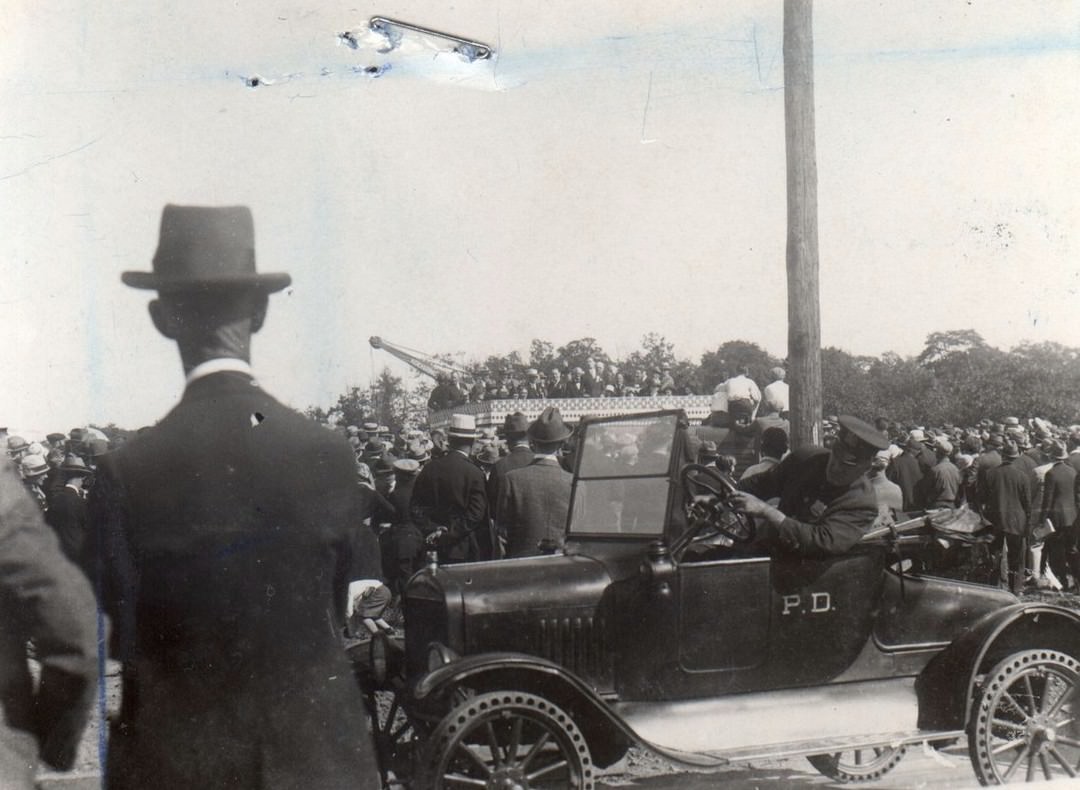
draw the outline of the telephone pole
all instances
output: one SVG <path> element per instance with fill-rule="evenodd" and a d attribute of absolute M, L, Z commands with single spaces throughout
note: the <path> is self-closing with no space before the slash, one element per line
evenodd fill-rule
<path fill-rule="evenodd" d="M 784 31 L 783 38 L 786 158 L 787 162 L 787 241 L 786 254 L 788 301 L 788 358 L 790 390 L 791 448 L 821 443 L 822 391 L 820 341 L 819 269 L 817 219 L 817 185 L 813 74 L 812 0 L 784 0 Z"/>

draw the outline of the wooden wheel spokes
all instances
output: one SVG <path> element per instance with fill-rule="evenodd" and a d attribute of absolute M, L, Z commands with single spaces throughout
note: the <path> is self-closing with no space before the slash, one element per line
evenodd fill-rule
<path fill-rule="evenodd" d="M 546 700 L 523 692 L 489 692 L 469 699 L 449 714 L 434 733 L 428 754 L 429 785 L 438 788 L 484 788 L 504 790 L 532 790 L 536 788 L 578 788 L 584 790 L 593 787 L 592 769 L 584 738 L 566 713 Z"/>
<path fill-rule="evenodd" d="M 983 689 L 972 736 L 973 758 L 978 776 L 985 783 L 1030 782 L 1080 776 L 1080 728 L 1077 721 L 1079 695 L 1075 692 L 1080 678 L 1080 663 L 1070 656 L 1052 651 L 1035 650 L 1017 654 L 999 664 L 989 676 L 987 686 Z"/>

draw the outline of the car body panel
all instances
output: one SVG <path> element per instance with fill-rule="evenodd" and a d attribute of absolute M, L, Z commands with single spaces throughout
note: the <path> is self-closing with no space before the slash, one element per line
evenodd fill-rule
<path fill-rule="evenodd" d="M 411 579 L 405 592 L 407 688 L 427 715 L 453 698 L 452 690 L 520 690 L 545 696 L 574 716 L 602 765 L 636 742 L 684 764 L 715 766 L 740 755 L 825 753 L 845 745 L 894 744 L 956 737 L 964 728 L 979 672 L 1003 650 L 1018 646 L 1055 648 L 1080 656 L 1080 615 L 1050 606 L 1018 604 L 1013 596 L 993 588 L 897 571 L 896 541 L 886 537 L 862 543 L 846 554 L 818 559 L 780 553 L 767 557 L 745 549 L 693 552 L 700 524 L 688 525 L 679 475 L 686 462 L 685 421 L 674 413 L 583 421 L 572 505 L 568 525 L 564 553 L 522 559 L 424 569 Z M 620 487 L 619 467 L 602 454 L 628 441 L 640 442 L 646 457 L 622 470 L 632 483 Z M 434 641 L 461 656 L 429 673 L 427 648 Z M 663 524 L 655 518 L 655 503 L 631 504 L 635 481 L 649 481 L 639 490 L 666 507 Z"/>

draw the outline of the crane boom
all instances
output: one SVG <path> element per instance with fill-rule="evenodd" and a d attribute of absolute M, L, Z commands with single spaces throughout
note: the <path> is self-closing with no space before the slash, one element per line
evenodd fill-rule
<path fill-rule="evenodd" d="M 387 341 L 378 336 L 373 336 L 368 339 L 372 348 L 382 350 L 403 361 L 421 373 L 435 379 L 441 374 L 447 374 L 456 372 L 465 376 L 469 373 L 466 369 L 444 361 L 434 356 Z"/>

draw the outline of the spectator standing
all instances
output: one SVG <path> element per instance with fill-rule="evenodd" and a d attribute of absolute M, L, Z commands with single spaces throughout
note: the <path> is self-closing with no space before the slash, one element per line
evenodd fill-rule
<path fill-rule="evenodd" d="M 920 484 L 923 478 L 924 474 L 920 458 L 924 447 L 918 437 L 909 436 L 903 452 L 893 459 L 887 471 L 888 478 L 900 487 L 902 494 L 903 512 L 913 512 L 920 509 Z"/>
<path fill-rule="evenodd" d="M 443 456 L 434 458 L 426 464 L 419 474 L 412 494 L 412 513 L 414 521 L 428 540 L 438 548 L 440 562 L 448 563 L 491 558 L 481 553 L 483 538 L 479 531 L 487 529 L 488 505 L 485 488 L 486 483 L 483 473 L 471 460 L 471 450 L 477 436 L 475 420 L 471 415 L 453 414 L 447 434 L 449 449 Z"/>
<path fill-rule="evenodd" d="M 944 437 L 936 437 L 934 441 L 934 449 L 937 461 L 927 476 L 924 491 L 925 501 L 925 509 L 948 508 L 955 507 L 960 496 L 961 476 L 959 471 L 950 459 L 953 448 L 952 444 Z"/>
<path fill-rule="evenodd" d="M 77 567 L 65 557 L 52 530 L 43 521 L 39 508 L 28 496 L 13 468 L 0 464 L 0 690 L 0 784 L 10 790 L 34 790 L 38 758 L 57 770 L 70 770 L 75 760 L 77 748 L 92 709 L 97 683 L 97 619 L 91 585 Z M 27 658 L 27 642 L 33 640 L 36 661 L 41 668 L 37 681 L 32 678 Z"/>
<path fill-rule="evenodd" d="M 1077 519 L 1080 512 L 1080 476 L 1067 460 L 1069 456 L 1063 444 L 1054 441 L 1049 451 L 1054 463 L 1044 476 L 1042 502 L 1039 523 L 1049 520 L 1055 531 L 1046 537 L 1045 544 L 1049 566 L 1060 582 L 1073 589 L 1080 581 L 1080 556 L 1077 545 Z"/>
<path fill-rule="evenodd" d="M 84 550 L 87 531 L 86 482 L 90 474 L 90 470 L 82 459 L 72 454 L 67 457 L 59 469 L 65 480 L 65 484 L 60 488 L 50 493 L 46 520 L 57 534 L 62 551 L 73 563 L 82 564 L 85 559 Z"/>
<path fill-rule="evenodd" d="M 1024 566 L 1032 500 L 1032 483 L 1029 473 L 1015 462 L 1021 456 L 1015 442 L 1010 439 L 1003 442 L 1002 464 L 990 470 L 986 473 L 986 490 L 984 494 L 984 512 L 991 524 L 994 532 L 994 539 L 991 545 L 992 555 L 995 559 L 995 568 L 999 567 L 1004 550 L 1008 568 L 1008 585 L 1011 590 L 1018 593 L 1022 590 L 1025 581 Z"/>
<path fill-rule="evenodd" d="M 554 547 L 562 546 L 569 511 L 572 475 L 560 466 L 558 456 L 563 445 L 572 433 L 565 425 L 557 408 L 547 407 L 528 429 L 528 434 L 535 456 L 529 465 L 509 471 L 501 488 L 496 513 L 496 528 L 507 537 L 507 557 L 531 556 L 540 553 L 541 542 L 547 541 Z"/>
<path fill-rule="evenodd" d="M 248 208 L 169 206 L 164 209 L 152 272 L 124 272 L 125 284 L 159 291 L 149 310 L 156 329 L 178 346 L 187 384 L 179 404 L 150 431 L 102 457 L 89 500 L 95 577 L 123 665 L 122 708 L 109 736 L 105 786 L 111 790 L 184 790 L 215 787 L 302 787 L 314 790 L 379 786 L 374 750 L 360 694 L 341 644 L 352 543 L 350 512 L 356 460 L 346 440 L 280 404 L 253 381 L 250 364 L 251 336 L 263 326 L 270 295 L 291 283 L 288 274 L 256 274 L 252 217 Z"/>

